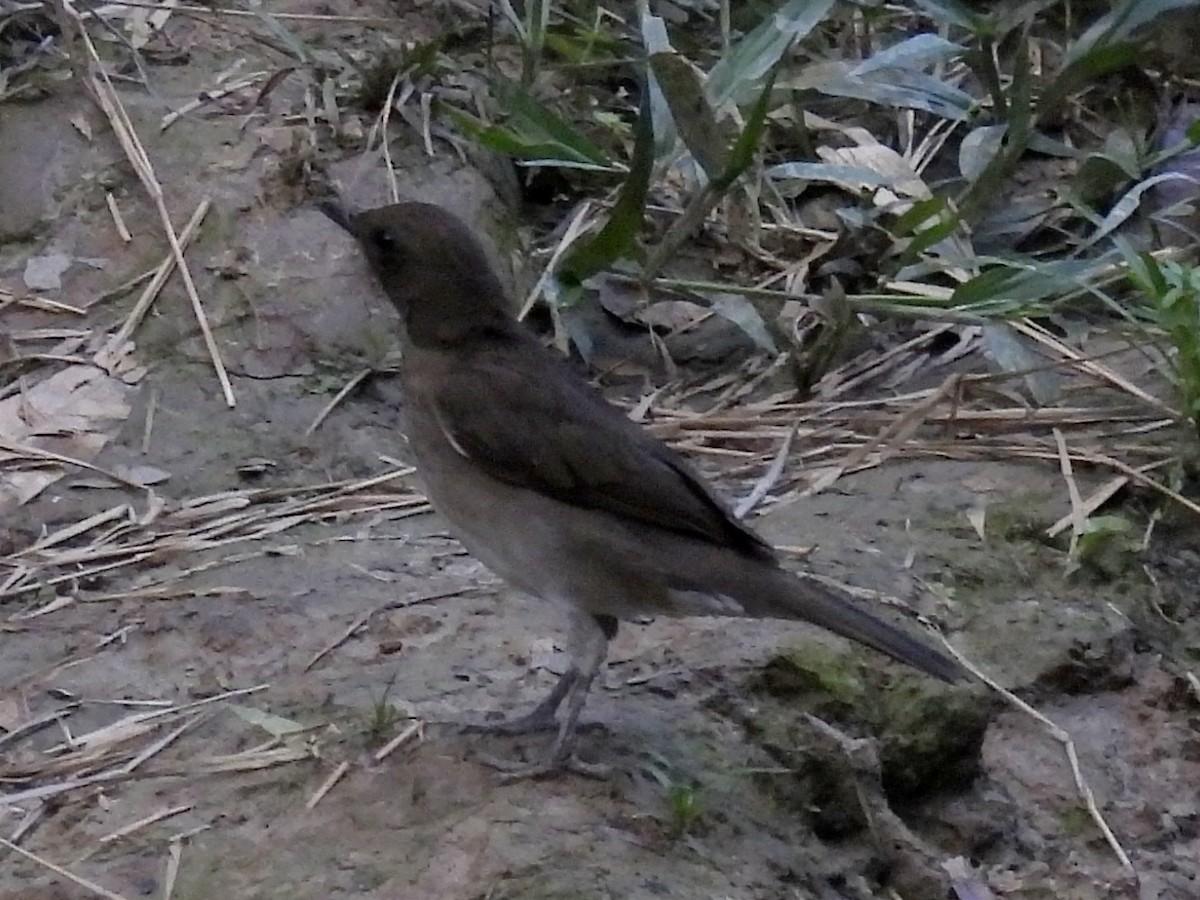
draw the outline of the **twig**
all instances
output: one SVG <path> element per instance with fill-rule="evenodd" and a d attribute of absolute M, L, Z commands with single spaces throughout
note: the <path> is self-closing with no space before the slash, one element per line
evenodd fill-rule
<path fill-rule="evenodd" d="M 1130 479 L 1125 476 L 1118 476 L 1111 479 L 1095 491 L 1084 501 L 1079 509 L 1080 514 L 1085 518 L 1091 515 L 1129 483 Z M 1073 527 L 1078 510 L 1073 506 L 1071 511 L 1058 520 L 1045 531 L 1046 537 L 1055 537 L 1068 527 Z"/>
<path fill-rule="evenodd" d="M 152 388 L 148 401 L 145 416 L 141 441 L 140 449 L 143 456 L 149 452 L 155 420 L 156 411 L 158 403 L 158 391 Z"/>
<path fill-rule="evenodd" d="M 179 119 L 206 104 L 248 87 L 252 87 L 266 72 L 257 72 L 252 75 L 234 83 L 200 91 L 199 96 L 178 108 L 164 115 L 160 121 L 159 130 L 164 131 Z"/>
<path fill-rule="evenodd" d="M 89 891 L 98 896 L 111 900 L 128 900 L 124 896 L 110 891 L 95 883 L 47 860 L 0 836 L 0 846 L 6 847 L 21 856 L 47 869 Z"/>
<path fill-rule="evenodd" d="M 381 144 L 393 203 L 399 203 L 399 192 L 397 180 L 391 157 L 388 130 L 391 112 L 394 102 L 396 90 L 404 73 L 402 69 L 396 72 L 392 80 L 387 93 L 384 107 L 381 113 L 381 122 L 380 126 Z"/>
<path fill-rule="evenodd" d="M 307 438 L 316 430 L 338 404 L 365 379 L 373 373 L 374 369 L 366 368 L 355 374 L 322 409 L 305 431 L 303 436 Z"/>
<path fill-rule="evenodd" d="M 376 762 L 380 762 L 392 753 L 396 749 L 408 741 L 415 735 L 420 739 L 423 735 L 424 721 L 416 720 L 373 754 L 373 758 Z"/>
<path fill-rule="evenodd" d="M 191 804 L 186 804 L 163 809 L 139 819 L 100 837 L 97 841 L 101 844 L 111 843 L 129 835 L 143 828 L 179 814 L 190 811 L 195 807 Z"/>
<path fill-rule="evenodd" d="M 357 619 L 336 638 L 316 653 L 304 667 L 302 671 L 307 672 L 317 665 L 323 658 L 349 640 L 377 614 L 394 609 L 400 609 L 461 595 L 470 591 L 470 586 L 451 590 L 438 592 L 409 600 L 390 601 L 367 612 Z"/>
<path fill-rule="evenodd" d="M 125 223 L 115 198 L 111 192 L 106 191 L 105 196 L 106 202 L 119 236 L 123 242 L 128 243 L 132 241 L 132 237 Z"/>
<path fill-rule="evenodd" d="M 742 519 L 762 500 L 778 481 L 786 464 L 791 447 L 800 427 L 800 421 L 797 421 L 784 439 L 769 468 L 755 484 L 750 493 L 734 507 L 735 518 Z"/>
<path fill-rule="evenodd" d="M 92 67 L 87 76 L 94 98 L 108 119 L 122 147 L 155 206 L 173 254 L 228 407 L 237 405 L 232 387 L 186 261 L 181 243 L 172 223 L 161 184 L 155 174 L 153 166 L 115 89 L 79 12 L 74 8 L 73 0 L 57 0 L 65 15 L 74 20 L 81 39 L 92 61 Z"/>
<path fill-rule="evenodd" d="M 349 762 L 342 761 L 309 799 L 305 805 L 305 810 L 312 810 L 344 775 L 349 768 Z"/>
<path fill-rule="evenodd" d="M 271 11 L 270 17 L 281 20 L 372 25 L 395 25 L 395 19 L 386 17 L 289 12 L 279 12 Z M 220 7 L 180 4 L 170 7 L 174 11 L 198 15 L 207 15 L 261 18 L 261 12 L 253 10 L 244 10 Z M 109 0 L 104 6 L 110 6 L 147 9 L 158 11 L 163 9 L 161 3 L 145 2 L 138 0 Z M 97 13 L 90 11 L 84 14 L 89 17 Z"/>
<path fill-rule="evenodd" d="M 1063 746 L 1076 787 L 1092 819 L 1121 864 L 1133 878 L 1137 880 L 1137 873 L 1128 855 L 1118 840 L 1099 809 L 1092 791 L 1082 773 L 1074 743 L 1070 734 L 1047 717 L 998 683 L 965 658 L 941 633 L 937 632 L 945 648 L 964 668 L 1015 707 L 1036 720 L 1045 728 L 1049 735 Z"/>
<path fill-rule="evenodd" d="M 176 258 L 173 253 L 168 253 L 167 257 L 153 270 L 148 275 L 151 279 L 127 316 L 121 327 L 111 336 L 97 355 L 97 364 L 104 366 L 102 360 L 110 358 L 128 341 L 146 314 L 176 266 Z M 211 200 L 205 197 L 196 208 L 178 239 L 183 247 L 188 246 L 211 207 Z"/>

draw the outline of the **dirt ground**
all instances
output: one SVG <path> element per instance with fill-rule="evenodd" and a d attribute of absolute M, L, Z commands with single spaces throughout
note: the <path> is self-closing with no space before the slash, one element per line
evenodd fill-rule
<path fill-rule="evenodd" d="M 187 50 L 183 65 L 151 64 L 151 90 L 123 83 L 119 93 L 143 139 L 177 225 L 207 195 L 214 205 L 188 257 L 229 373 L 236 406 L 227 406 L 177 278 L 134 335 L 130 358 L 146 369 L 115 390 L 127 409 L 93 463 L 108 472 L 157 473 L 152 490 L 126 488 L 77 468 L 4 515 L 0 579 L 53 557 L 38 538 L 118 507 L 112 546 L 152 535 L 157 543 L 134 562 L 0 600 L 0 832 L 35 858 L 0 846 L 0 897 L 21 900 L 102 896 L 196 898 L 909 898 L 1034 898 L 1200 897 L 1200 704 L 1146 619 L 1160 593 L 1190 603 L 1200 566 L 1195 530 L 1181 529 L 1154 567 L 1157 589 L 1137 567 L 1107 579 L 1066 576 L 1063 551 L 1035 535 L 1070 509 L 1057 465 L 900 459 L 840 480 L 833 490 L 770 508 L 754 525 L 777 544 L 815 546 L 807 565 L 842 581 L 885 592 L 946 623 L 955 648 L 1069 734 L 1112 843 L 1089 814 L 1061 744 L 1044 724 L 982 686 L 941 687 L 797 624 L 697 619 L 624 625 L 585 713 L 584 755 L 612 766 L 612 775 L 503 783 L 481 757 L 536 751 L 538 739 L 466 735 L 448 722 L 519 709 L 541 697 L 561 665 L 562 624 L 553 611 L 508 591 L 456 545 L 408 475 L 362 487 L 406 458 L 399 393 L 386 374 L 368 378 L 309 432 L 338 389 L 394 346 L 393 325 L 347 239 L 289 192 L 285 175 L 303 92 L 287 78 L 261 110 L 214 102 L 160 132 L 157 122 L 241 55 L 248 70 L 279 68 L 279 59 L 252 39 L 178 14 L 156 40 Z M 152 208 L 93 103 L 68 81 L 38 101 L 0 106 L 0 288 L 24 294 L 31 258 L 62 254 L 71 262 L 47 297 L 88 311 L 69 325 L 99 336 L 120 326 L 132 302 L 101 295 L 161 260 L 166 247 Z M 488 221 L 500 206 L 486 177 L 448 152 L 429 159 L 416 143 L 401 155 L 404 192 Z M 356 203 L 385 197 L 377 162 L 348 147 L 331 172 Z M 395 19 L 395 34 L 417 37 L 437 23 L 431 12 L 378 3 L 352 6 Z M 62 313 L 0 305 L 0 332 L 63 327 Z M 354 39 L 364 26 L 296 24 L 296 32 L 315 44 Z M 287 505 L 344 480 L 358 485 L 317 511 Z M 127 244 L 117 236 L 104 195 L 111 190 L 134 236 Z M 879 743 L 858 744 L 826 734 L 806 713 Z M 750 487 L 705 463 L 718 485 L 736 498 Z M 982 541 L 968 515 L 986 507 L 992 524 Z M 223 520 L 259 510 L 267 519 Z"/>

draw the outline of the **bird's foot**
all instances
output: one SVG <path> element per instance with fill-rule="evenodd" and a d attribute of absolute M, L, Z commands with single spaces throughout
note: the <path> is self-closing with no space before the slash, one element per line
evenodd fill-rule
<path fill-rule="evenodd" d="M 541 761 L 534 763 L 505 759 L 489 755 L 482 755 L 478 758 L 485 764 L 501 772 L 501 782 L 506 783 L 557 775 L 567 772 L 571 772 L 593 778 L 604 779 L 612 773 L 612 767 L 604 764 L 585 762 L 571 751 L 561 758 L 554 752 Z"/>
<path fill-rule="evenodd" d="M 580 683 L 580 675 L 577 669 L 571 668 L 561 675 L 550 693 L 535 707 L 525 715 L 508 719 L 461 724 L 461 728 L 464 733 L 495 733 L 509 735 L 519 735 L 559 729 L 556 714 L 565 696 Z"/>
<path fill-rule="evenodd" d="M 553 711 L 543 709 L 539 707 L 525 715 L 511 718 L 486 721 L 462 722 L 456 723 L 461 731 L 468 734 L 485 733 L 508 735 L 521 735 L 554 730 L 559 727 Z"/>

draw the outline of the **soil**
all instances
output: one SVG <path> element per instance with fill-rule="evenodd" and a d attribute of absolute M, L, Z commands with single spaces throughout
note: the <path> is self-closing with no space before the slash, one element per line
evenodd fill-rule
<path fill-rule="evenodd" d="M 97 891 L 46 869 L 47 860 L 124 898 L 717 898 L 1190 898 L 1200 895 L 1200 704 L 1148 619 L 1158 592 L 1190 602 L 1197 576 L 1195 530 L 1180 529 L 1149 583 L 1139 565 L 1068 576 L 1063 550 L 1040 534 L 1070 508 L 1057 465 L 896 459 L 810 497 L 769 507 L 753 524 L 777 544 L 814 546 L 806 565 L 840 580 L 885 592 L 946 623 L 954 647 L 1070 735 L 1096 804 L 1138 874 L 1135 880 L 1089 814 L 1060 741 L 1032 716 L 983 686 L 939 686 L 799 624 L 699 619 L 624 625 L 587 708 L 583 755 L 612 769 L 610 775 L 504 782 L 484 758 L 535 753 L 544 739 L 471 735 L 449 723 L 523 709 L 547 691 L 562 663 L 563 624 L 554 611 L 508 590 L 461 550 L 433 512 L 355 510 L 293 523 L 250 543 L 159 557 L 49 592 L 0 600 L 0 826 L 39 861 L 0 848 L 0 899 L 94 897 Z M 123 83 L 118 91 L 146 145 L 178 227 L 204 195 L 215 205 L 188 257 L 230 375 L 237 406 L 226 405 L 177 278 L 135 335 L 134 357 L 149 371 L 127 390 L 131 410 L 94 462 L 110 472 L 149 466 L 170 476 L 153 490 L 169 513 L 217 492 L 298 488 L 378 475 L 406 457 L 398 389 L 386 374 L 369 377 L 308 434 L 309 427 L 353 374 L 383 362 L 395 343 L 394 324 L 347 239 L 288 187 L 300 78 L 289 76 L 261 108 L 247 108 L 253 94 L 202 107 L 161 132 L 157 123 L 241 55 L 248 70 L 280 68 L 280 57 L 244 34 L 177 14 L 157 40 L 188 49 L 184 65 L 151 64 L 151 90 Z M 0 106 L 0 286 L 21 294 L 26 260 L 56 251 L 75 261 L 48 297 L 86 309 L 85 325 L 99 334 L 120 324 L 132 301 L 98 298 L 166 252 L 153 209 L 92 102 L 68 81 L 38 101 Z M 28 791 L 65 780 L 50 767 L 66 739 L 126 718 L 148 700 L 178 705 L 215 697 L 206 714 L 130 776 L 76 787 L 41 800 Z M 4 549 L 13 561 L 37 537 L 123 503 L 146 513 L 151 497 L 74 470 L 5 516 Z M 487 176 L 447 151 L 428 159 L 412 131 L 400 174 L 405 195 L 448 204 L 481 225 L 505 218 Z M 375 159 L 346 150 L 331 172 L 356 204 L 382 202 L 387 190 Z M 374 2 L 349 6 L 394 19 L 393 33 L 416 37 L 437 27 L 437 12 Z M 316 47 L 361 38 L 363 25 L 288 25 Z M 61 316 L 15 306 L 0 310 L 3 332 L 62 324 Z M 220 762 L 263 746 L 287 750 L 252 771 Z M 103 194 L 111 190 L 134 235 L 128 244 L 117 237 Z M 173 588 L 153 600 L 121 592 L 166 577 Z M 20 726 L 58 711 L 58 725 L 24 734 Z M 982 540 L 967 515 L 985 507 L 991 524 Z M 706 470 L 733 497 L 750 485 Z M 258 554 L 188 574 L 247 546 Z M 407 740 L 381 760 L 375 752 L 415 724 Z M 284 722 L 304 729 L 270 744 Z"/>

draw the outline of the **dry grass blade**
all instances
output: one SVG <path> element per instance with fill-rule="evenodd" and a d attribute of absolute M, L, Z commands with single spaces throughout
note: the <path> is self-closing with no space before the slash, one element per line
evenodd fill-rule
<path fill-rule="evenodd" d="M 778 482 L 788 458 L 792 444 L 799 430 L 800 425 L 798 421 L 795 426 L 790 430 L 781 445 L 778 452 L 763 477 L 758 480 L 749 494 L 737 504 L 734 510 L 734 515 L 738 518 L 744 518 L 766 495 L 774 486 Z"/>
<path fill-rule="evenodd" d="M 381 137 L 381 147 L 385 163 L 385 167 L 388 177 L 392 203 L 398 203 L 400 198 L 398 183 L 390 152 L 389 129 L 390 117 L 395 101 L 396 92 L 404 75 L 404 70 L 397 70 L 389 86 L 379 120 L 379 129 Z"/>
<path fill-rule="evenodd" d="M 1074 474 L 1070 454 L 1065 440 L 1060 429 L 1054 427 L 1053 434 L 1058 448 L 1060 463 L 1060 469 L 1068 488 L 1071 511 L 1070 518 L 1072 531 L 1068 553 L 1068 559 L 1074 559 L 1076 555 L 1079 537 L 1083 534 L 1086 515 L 1084 511 L 1084 504 Z"/>
<path fill-rule="evenodd" d="M 1086 809 L 1116 857 L 1129 874 L 1136 879 L 1136 872 L 1130 858 L 1120 843 L 1098 807 L 1094 794 L 1083 775 L 1074 743 L 1069 733 L 1053 722 L 1049 718 L 1003 687 L 967 660 L 943 636 L 939 635 L 945 648 L 964 668 L 1015 707 L 1041 724 L 1048 734 L 1062 745 L 1071 770 L 1073 780 Z"/>
<path fill-rule="evenodd" d="M 97 884 L 22 848 L 16 844 L 0 836 L 0 845 L 72 882 L 92 894 L 110 900 L 129 900 L 124 896 L 108 890 Z"/>
<path fill-rule="evenodd" d="M 187 768 L 174 768 L 152 773 L 158 775 L 172 774 L 177 775 L 216 774 L 222 773 L 255 771 L 302 760 L 316 758 L 315 748 L 302 744 L 289 744 L 283 746 L 248 750 L 238 753 L 212 756 L 205 758 L 190 760 Z"/>
<path fill-rule="evenodd" d="M 376 762 L 380 762 L 401 746 L 409 741 L 415 736 L 417 740 L 423 739 L 424 722 L 418 719 L 407 727 L 373 754 L 373 758 Z"/>
<path fill-rule="evenodd" d="M 372 25 L 394 25 L 394 18 L 362 15 L 346 15 L 296 12 L 278 12 L 272 11 L 270 16 L 281 20 Z M 172 4 L 171 8 L 176 11 L 196 15 L 221 16 L 239 18 L 258 18 L 260 14 L 253 10 L 246 10 L 221 7 L 181 4 Z M 104 6 L 144 9 L 157 11 L 163 8 L 160 3 L 144 2 L 137 0 L 110 0 Z M 94 14 L 91 12 L 83 14 L 89 16 Z"/>
<path fill-rule="evenodd" d="M 437 592 L 408 600 L 399 600 L 380 605 L 369 611 L 353 621 L 340 635 L 316 653 L 305 666 L 303 671 L 310 671 L 324 658 L 351 638 L 367 624 L 375 616 L 388 610 L 405 608 L 465 594 L 471 589 L 461 588 L 452 590 Z"/>
<path fill-rule="evenodd" d="M 589 225 L 596 221 L 598 214 L 594 211 L 591 202 L 584 202 L 574 214 L 539 277 L 528 293 L 518 312 L 518 319 L 523 320 L 529 313 L 552 277 L 559 261 Z"/>
<path fill-rule="evenodd" d="M 832 485 L 843 473 L 860 468 L 872 453 L 877 454 L 870 464 L 877 465 L 895 452 L 898 447 L 914 436 L 920 427 L 928 421 L 934 408 L 942 402 L 957 396 L 961 376 L 951 375 L 936 389 L 910 408 L 906 413 L 889 423 L 879 434 L 874 442 L 864 443 L 846 456 L 844 460 L 829 469 L 825 475 L 817 478 L 810 487 L 810 491 L 815 493 Z"/>
<path fill-rule="evenodd" d="M 1142 402 L 1172 417 L 1178 417 L 1178 411 L 1113 371 L 1072 348 L 1059 339 L 1033 320 L 1025 319 L 1011 323 L 1017 330 L 1060 354 L 1064 358 L 1083 371 L 1132 395 Z"/>
<path fill-rule="evenodd" d="M 350 764 L 346 761 L 342 761 L 309 799 L 305 805 L 305 810 L 312 810 L 328 793 L 345 774 L 348 770 Z"/>
<path fill-rule="evenodd" d="M 227 96 L 240 90 L 254 86 L 267 72 L 257 72 L 231 84 L 226 84 L 201 91 L 199 96 L 180 107 L 164 115 L 160 121 L 159 130 L 164 131 L 181 118 L 209 103 Z"/>
<path fill-rule="evenodd" d="M 73 702 L 53 712 L 27 722 L 0 735 L 0 747 L 36 732 L 49 725 L 58 723 L 80 707 L 80 702 Z"/>
<path fill-rule="evenodd" d="M 127 504 L 121 504 L 106 511 L 99 513 L 39 538 L 36 542 L 20 552 L 20 556 L 39 554 L 58 544 L 79 536 L 99 526 L 115 520 L 127 517 L 131 510 Z"/>
<path fill-rule="evenodd" d="M 19 771 L 6 773 L 6 782 L 29 786 L 0 795 L 0 804 L 15 807 L 34 802 L 41 802 L 94 785 L 125 781 L 134 777 L 156 777 L 197 772 L 246 771 L 305 758 L 312 754 L 308 747 L 289 744 L 281 748 L 270 747 L 190 762 L 186 770 L 171 764 L 145 765 L 207 718 L 209 706 L 262 691 L 267 685 L 256 685 L 149 712 L 139 712 L 66 741 L 47 750 L 43 757 Z M 165 733 L 155 737 L 155 731 L 174 720 L 181 720 Z"/>
<path fill-rule="evenodd" d="M 97 364 L 103 368 L 107 360 L 114 357 L 117 352 L 130 338 L 147 313 L 175 267 L 177 260 L 172 251 L 150 274 L 150 282 L 143 291 L 119 329 L 111 336 L 96 356 Z M 191 242 L 211 207 L 211 200 L 205 197 L 197 207 L 179 237 L 179 242 L 185 249 Z"/>
<path fill-rule="evenodd" d="M 134 520 L 132 511 L 120 506 L 66 527 L 36 543 L 0 559 L 0 573 L 6 567 L 11 571 L 0 579 L 0 598 L 32 594 L 105 572 L 133 568 L 153 557 L 158 564 L 236 543 L 263 540 L 303 524 L 354 515 L 369 515 L 393 509 L 397 517 L 420 514 L 429 509 L 423 495 L 407 490 L 376 495 L 373 490 L 412 473 L 407 466 L 365 479 L 289 489 L 231 491 L 185 501 L 176 511 Z M 173 586 L 182 598 L 189 590 L 178 583 L 186 576 L 250 557 L 236 555 L 207 561 L 161 577 L 145 572 L 127 589 L 95 596 L 80 595 L 83 600 L 118 599 L 148 590 L 147 596 L 168 596 L 167 586 Z M 75 601 L 76 593 L 59 595 L 39 607 L 9 614 L 12 621 L 44 615 Z M 116 531 L 100 527 L 126 519 Z M 79 538 L 91 538 L 81 546 L 72 546 Z"/>
<path fill-rule="evenodd" d="M 163 900 L 172 900 L 173 895 L 181 863 L 182 849 L 182 840 L 177 837 L 168 842 L 168 861 L 164 879 Z"/>
<path fill-rule="evenodd" d="M 105 191 L 105 199 L 116 229 L 120 238 L 123 242 L 128 243 L 132 241 L 132 237 L 126 225 L 115 198 L 111 192 Z"/>
<path fill-rule="evenodd" d="M 1151 478 L 1142 471 L 1134 468 L 1122 461 L 1105 454 L 1088 451 L 1081 451 L 1079 455 L 1086 461 L 1098 464 L 1116 470 L 1128 476 L 1131 480 L 1163 495 L 1196 514 L 1200 516 L 1200 505 L 1163 484 Z"/>
<path fill-rule="evenodd" d="M 102 845 L 112 843 L 128 836 L 144 828 L 171 817 L 190 811 L 195 807 L 191 804 L 185 804 L 165 808 L 150 814 L 100 837 L 97 841 Z"/>
<path fill-rule="evenodd" d="M 85 25 L 84 19 L 76 10 L 71 0 L 57 0 L 65 17 L 73 21 L 91 60 L 91 66 L 87 76 L 89 89 L 109 121 L 126 155 L 154 204 L 172 251 L 227 405 L 233 407 L 236 403 L 231 384 L 210 326 L 199 297 L 183 252 L 183 248 L 166 206 L 163 189 L 155 174 L 153 166 L 113 85 Z"/>
<path fill-rule="evenodd" d="M 1095 491 L 1077 507 L 1073 504 L 1070 512 L 1058 520 L 1045 531 L 1047 537 L 1053 538 L 1069 527 L 1075 527 L 1077 517 L 1081 515 L 1085 519 L 1097 510 L 1130 482 L 1129 478 L 1125 476 L 1119 476 L 1111 479 Z"/>
<path fill-rule="evenodd" d="M 353 376 L 320 411 L 313 421 L 304 432 L 305 437 L 311 436 L 339 403 L 367 378 L 372 374 L 373 370 L 369 368 L 360 371 Z"/>
<path fill-rule="evenodd" d="M 11 441 L 0 435 L 0 449 L 32 461 L 51 462 L 67 465 L 93 472 L 111 480 L 120 485 L 142 491 L 147 490 L 146 486 L 130 480 L 116 473 L 82 460 L 36 447 Z"/>

